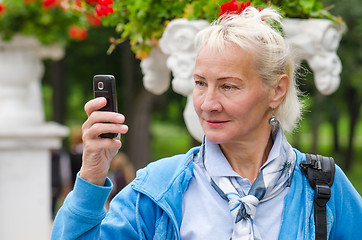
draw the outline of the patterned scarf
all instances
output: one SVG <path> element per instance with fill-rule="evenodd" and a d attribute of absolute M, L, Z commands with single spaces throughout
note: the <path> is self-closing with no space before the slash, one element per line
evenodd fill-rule
<path fill-rule="evenodd" d="M 269 159 L 260 169 L 259 174 L 252 185 L 247 195 L 242 190 L 235 177 L 229 177 L 225 176 L 217 177 L 210 177 L 207 168 L 207 155 L 205 158 L 205 139 L 201 146 L 199 155 L 201 166 L 204 171 L 205 175 L 209 180 L 213 187 L 221 197 L 229 202 L 230 211 L 235 220 L 232 235 L 230 239 L 235 240 L 257 240 L 261 239 L 260 235 L 254 221 L 256 210 L 259 203 L 272 199 L 286 188 L 290 186 L 296 161 L 295 153 L 282 132 L 281 129 L 274 129 L 272 136 L 275 141 L 277 135 L 280 135 L 281 139 L 279 156 L 273 159 Z"/>

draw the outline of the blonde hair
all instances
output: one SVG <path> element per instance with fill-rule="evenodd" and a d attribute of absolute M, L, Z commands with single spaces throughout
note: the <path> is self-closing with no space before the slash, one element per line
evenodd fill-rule
<path fill-rule="evenodd" d="M 221 18 L 215 21 L 207 28 L 200 31 L 196 37 L 196 44 L 200 47 L 205 45 L 212 51 L 217 51 L 222 52 L 226 44 L 235 44 L 244 50 L 248 50 L 254 53 L 255 64 L 255 68 L 264 82 L 265 86 L 270 87 L 274 86 L 281 75 L 286 74 L 290 79 L 290 85 L 285 97 L 277 109 L 275 109 L 275 115 L 284 131 L 290 132 L 295 128 L 296 124 L 301 117 L 302 103 L 299 98 L 300 93 L 296 81 L 296 65 L 293 57 L 287 44 L 279 31 L 270 25 L 272 22 L 281 24 L 281 16 L 274 10 L 270 8 L 266 8 L 260 11 L 253 7 L 248 7 L 239 15 L 225 15 Z"/>

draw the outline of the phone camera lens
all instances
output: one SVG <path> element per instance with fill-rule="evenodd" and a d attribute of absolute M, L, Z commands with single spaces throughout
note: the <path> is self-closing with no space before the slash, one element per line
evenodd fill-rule
<path fill-rule="evenodd" d="M 103 82 L 98 82 L 98 88 L 99 90 L 103 90 L 104 89 L 104 85 Z"/>

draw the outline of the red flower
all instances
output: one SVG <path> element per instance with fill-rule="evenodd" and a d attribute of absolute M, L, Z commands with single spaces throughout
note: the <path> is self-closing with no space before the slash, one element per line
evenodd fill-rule
<path fill-rule="evenodd" d="M 0 2 L 0 14 L 4 12 L 5 10 L 5 5 L 4 4 Z"/>
<path fill-rule="evenodd" d="M 94 5 L 98 3 L 98 0 L 86 0 L 87 3 L 92 5 L 93 3 Z"/>
<path fill-rule="evenodd" d="M 113 0 L 85 0 L 87 4 L 94 6 L 95 16 L 99 17 L 106 16 L 114 12 L 112 5 L 114 2 Z"/>
<path fill-rule="evenodd" d="M 101 5 L 99 4 L 95 6 L 95 11 L 97 16 L 101 17 L 102 16 L 107 16 L 115 11 L 114 10 L 112 7 L 111 7 L 107 5 Z"/>
<path fill-rule="evenodd" d="M 242 2 L 238 4 L 240 5 L 238 6 L 240 6 L 238 10 L 238 14 L 239 14 L 244 11 L 247 7 L 251 6 L 251 2 L 245 2 L 247 3 Z"/>
<path fill-rule="evenodd" d="M 97 4 L 101 5 L 104 5 L 109 6 L 107 5 L 111 5 L 115 2 L 112 0 L 86 0 L 86 4 L 87 3 L 91 5 L 95 5 Z"/>
<path fill-rule="evenodd" d="M 236 2 L 234 1 L 236 0 L 232 0 L 232 1 L 225 3 L 220 6 L 220 12 L 219 17 L 224 14 L 226 13 L 233 12 L 237 11 L 238 10 L 238 6 Z"/>
<path fill-rule="evenodd" d="M 85 40 L 87 37 L 87 33 L 88 35 L 86 28 L 79 26 L 74 25 L 70 27 L 69 30 L 68 35 L 69 33 L 70 38 L 78 40 Z"/>
<path fill-rule="evenodd" d="M 59 4 L 58 0 L 43 0 L 43 8 L 48 9 L 49 9 L 58 5 L 59 5 Z"/>
<path fill-rule="evenodd" d="M 101 21 L 100 17 L 89 14 L 89 15 L 86 16 L 87 22 L 93 27 L 99 27 L 101 25 Z"/>
<path fill-rule="evenodd" d="M 98 4 L 103 5 L 112 5 L 113 4 L 113 0 L 98 0 Z"/>
<path fill-rule="evenodd" d="M 220 17 L 225 14 L 239 14 L 243 12 L 247 7 L 251 6 L 251 2 L 245 2 L 247 3 L 241 2 L 236 2 L 235 0 L 231 0 L 230 2 L 225 3 L 220 6 L 220 10 L 219 17 Z"/>
<path fill-rule="evenodd" d="M 79 7 L 80 9 L 82 6 L 82 0 L 74 0 L 74 2 L 73 2 L 75 6 Z"/>

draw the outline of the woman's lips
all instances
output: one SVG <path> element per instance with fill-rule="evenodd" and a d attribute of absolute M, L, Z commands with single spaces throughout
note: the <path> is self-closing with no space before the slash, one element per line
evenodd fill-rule
<path fill-rule="evenodd" d="M 207 125 L 211 128 L 220 128 L 224 126 L 224 125 L 228 123 L 228 121 L 214 120 L 206 120 Z"/>

